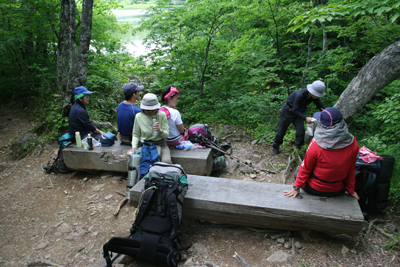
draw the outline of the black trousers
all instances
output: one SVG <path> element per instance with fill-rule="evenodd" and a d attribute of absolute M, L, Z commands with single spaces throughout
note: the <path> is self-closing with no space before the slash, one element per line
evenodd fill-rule
<path fill-rule="evenodd" d="M 296 131 L 296 133 L 295 144 L 300 147 L 304 144 L 305 131 L 304 126 L 304 120 L 301 118 L 296 117 L 295 115 L 286 104 L 283 104 L 280 110 L 279 116 L 278 129 L 272 146 L 275 148 L 279 149 L 280 145 L 283 143 L 283 139 L 286 133 L 287 129 L 292 122 L 294 126 Z"/>
<path fill-rule="evenodd" d="M 325 192 L 316 190 L 313 188 L 306 182 L 304 186 L 302 188 L 306 193 L 317 196 L 326 197 L 332 197 L 339 196 L 344 194 L 346 189 L 345 190 L 346 186 L 341 190 L 336 192 Z M 294 176 L 294 177 L 296 181 L 297 177 L 298 172 L 296 172 Z"/>

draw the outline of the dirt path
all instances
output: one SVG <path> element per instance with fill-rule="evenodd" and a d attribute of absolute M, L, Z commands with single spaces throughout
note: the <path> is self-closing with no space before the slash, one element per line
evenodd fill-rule
<path fill-rule="evenodd" d="M 3 106 L 0 111 L 0 164 L 9 163 L 8 167 L 0 173 L 0 266 L 48 266 L 33 263 L 34 261 L 53 262 L 63 266 L 103 266 L 102 255 L 102 245 L 113 236 L 127 236 L 133 220 L 134 207 L 127 205 L 122 209 L 118 217 L 113 215 L 120 201 L 124 198 L 125 182 L 119 183 L 121 174 L 98 172 L 85 173 L 81 172 L 61 175 L 45 174 L 41 168 L 57 151 L 57 144 L 45 144 L 40 156 L 29 155 L 23 159 L 12 162 L 9 150 L 10 140 L 28 132 L 37 122 L 29 118 L 27 110 L 11 110 Z M 237 251 L 252 266 L 400 266 L 400 261 L 397 251 L 387 251 L 384 246 L 388 238 L 372 227 L 367 236 L 368 222 L 360 234 L 355 236 L 326 234 L 309 231 L 295 231 L 282 240 L 272 239 L 271 236 L 282 231 L 261 230 L 235 226 L 210 224 L 202 221 L 184 220 L 184 245 L 193 245 L 188 254 L 188 262 L 179 266 L 240 266 L 232 257 Z M 234 154 L 252 162 L 277 171 L 277 175 L 255 175 L 247 172 L 243 166 L 230 161 L 230 167 L 219 176 L 235 179 L 253 180 L 263 182 L 282 183 L 282 172 L 286 169 L 287 157 L 283 155 L 273 158 L 269 156 L 270 147 L 252 145 L 250 141 L 232 140 Z M 390 233 L 400 227 L 400 217 L 388 208 L 384 213 L 372 219 L 379 219 L 374 224 Z M 281 263 L 272 262 L 267 258 L 279 251 L 287 253 L 291 260 Z M 126 258 L 119 266 L 159 266 L 139 261 L 128 262 Z M 288 175 L 287 184 L 293 183 L 292 175 Z M 296 243 L 297 248 L 291 248 L 292 243 Z"/>

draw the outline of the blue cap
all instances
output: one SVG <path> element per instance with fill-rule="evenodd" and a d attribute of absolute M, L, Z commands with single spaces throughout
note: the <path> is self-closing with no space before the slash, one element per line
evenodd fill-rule
<path fill-rule="evenodd" d="M 331 126 L 343 120 L 342 114 L 337 108 L 333 107 L 329 107 L 320 112 L 316 112 L 313 116 L 315 119 L 320 120 L 321 123 L 326 126 Z"/>
<path fill-rule="evenodd" d="M 88 90 L 85 87 L 81 86 L 80 86 L 74 89 L 74 95 L 85 94 L 85 95 L 88 94 L 92 94 L 94 93 Z"/>

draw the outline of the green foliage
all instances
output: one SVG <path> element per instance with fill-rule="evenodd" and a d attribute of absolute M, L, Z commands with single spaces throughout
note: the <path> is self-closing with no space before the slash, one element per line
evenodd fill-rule
<path fill-rule="evenodd" d="M 37 99 L 33 102 L 42 104 L 42 108 L 34 110 L 34 112 L 38 117 L 43 118 L 43 124 L 41 129 L 37 132 L 40 133 L 44 139 L 52 140 L 56 140 L 65 133 L 68 126 L 68 118 L 62 116 L 61 112 L 61 108 L 63 101 L 61 95 L 57 94 L 52 94 L 50 98 L 43 99 L 41 100 Z"/>

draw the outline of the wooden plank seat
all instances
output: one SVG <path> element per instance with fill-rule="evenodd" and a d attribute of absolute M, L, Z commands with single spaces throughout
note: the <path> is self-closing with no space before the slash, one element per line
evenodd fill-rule
<path fill-rule="evenodd" d="M 189 188 L 184 201 L 183 217 L 220 223 L 262 228 L 292 230 L 313 230 L 323 232 L 346 234 L 357 234 L 361 230 L 364 219 L 357 200 L 349 195 L 327 198 L 313 196 L 300 191 L 301 198 L 289 198 L 283 195 L 283 191 L 292 189 L 291 185 L 274 184 L 203 176 L 188 175 Z M 143 179 L 131 189 L 131 201 L 133 205 L 137 206 L 144 183 Z"/>
<path fill-rule="evenodd" d="M 117 140 L 112 147 L 95 147 L 92 151 L 86 150 L 83 148 L 78 148 L 74 145 L 63 150 L 64 160 L 67 167 L 73 170 L 89 171 L 90 170 L 121 172 L 128 172 L 128 161 L 129 159 L 126 153 L 130 148 L 131 146 L 121 145 Z M 213 158 L 212 153 L 212 149 L 208 148 L 204 149 L 195 149 L 186 151 L 171 149 L 171 158 L 173 163 L 181 165 L 187 174 L 202 175 L 210 175 L 212 170 Z"/>

